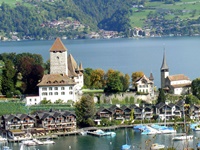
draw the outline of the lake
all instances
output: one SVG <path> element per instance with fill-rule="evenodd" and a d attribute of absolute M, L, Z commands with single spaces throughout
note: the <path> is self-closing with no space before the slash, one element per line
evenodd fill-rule
<path fill-rule="evenodd" d="M 155 85 L 160 88 L 160 69 L 162 62 L 164 49 L 165 49 L 167 62 L 171 75 L 176 74 L 184 74 L 192 80 L 196 78 L 200 77 L 200 67 L 199 63 L 200 49 L 200 37 L 162 37 L 160 38 L 129 39 L 98 39 L 90 40 L 92 39 L 82 40 L 63 40 L 64 44 L 68 50 L 68 53 L 72 54 L 77 62 L 82 62 L 84 68 L 91 68 L 95 69 L 102 68 L 106 73 L 108 69 L 112 69 L 117 70 L 125 74 L 129 74 L 131 76 L 132 73 L 138 71 L 143 71 L 147 77 L 152 71 L 155 81 Z M 49 60 L 49 51 L 54 41 L 19 41 L 15 42 L 0 42 L 0 53 L 8 52 L 7 53 L 13 52 L 18 53 L 26 52 L 41 54 L 43 57 L 44 61 Z"/>
<path fill-rule="evenodd" d="M 55 143 L 55 144 L 51 145 L 33 146 L 28 147 L 24 150 L 120 150 L 122 145 L 126 143 L 126 134 L 125 129 L 118 129 L 113 131 L 117 133 L 115 137 L 98 137 L 90 135 L 82 136 L 81 135 L 69 136 L 59 137 L 58 139 L 54 139 Z M 134 150 L 147 150 L 148 145 L 152 145 L 150 144 L 155 143 L 163 144 L 167 147 L 174 145 L 173 146 L 178 150 L 182 150 L 185 145 L 188 144 L 184 141 L 174 141 L 171 139 L 175 136 L 173 134 L 169 134 L 147 135 L 141 135 L 141 132 L 137 131 L 135 131 L 131 128 L 128 128 L 127 131 L 130 142 L 134 146 Z M 190 147 L 196 147 L 196 143 L 200 141 L 195 137 L 200 137 L 200 132 L 193 132 L 190 134 L 193 134 L 195 138 L 194 139 L 189 141 L 188 143 Z M 12 149 L 13 150 L 19 150 L 20 144 L 16 143 L 9 143 L 9 145 Z M 177 131 L 181 132 L 181 128 Z M 149 144 L 145 141 L 149 141 L 150 140 Z"/>

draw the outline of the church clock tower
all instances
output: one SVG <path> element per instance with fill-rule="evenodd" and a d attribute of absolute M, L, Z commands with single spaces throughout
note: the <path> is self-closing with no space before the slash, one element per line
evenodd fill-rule
<path fill-rule="evenodd" d="M 56 39 L 50 50 L 50 74 L 63 74 L 68 75 L 68 71 L 67 50 L 66 48 L 60 39 L 61 38 L 56 38 Z"/>
<path fill-rule="evenodd" d="M 166 79 L 168 75 L 169 77 L 169 67 L 167 66 L 165 52 L 164 50 L 163 59 L 162 65 L 160 70 L 161 72 L 161 88 L 165 88 L 166 84 Z"/>

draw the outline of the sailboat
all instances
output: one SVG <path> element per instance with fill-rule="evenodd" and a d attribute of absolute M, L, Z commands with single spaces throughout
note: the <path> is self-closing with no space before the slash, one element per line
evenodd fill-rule
<path fill-rule="evenodd" d="M 132 149 L 131 145 L 128 144 L 129 139 L 128 138 L 127 129 L 126 132 L 126 144 L 122 145 L 121 150 L 131 150 Z"/>
<path fill-rule="evenodd" d="M 184 121 L 184 127 L 185 133 L 179 136 L 177 136 L 171 139 L 174 140 L 192 140 L 193 139 L 193 135 L 187 135 L 186 125 L 185 116 L 185 112 L 184 107 L 183 105 L 183 109 Z"/>

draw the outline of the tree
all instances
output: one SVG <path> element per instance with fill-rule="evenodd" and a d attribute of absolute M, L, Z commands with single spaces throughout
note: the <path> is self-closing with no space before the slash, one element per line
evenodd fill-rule
<path fill-rule="evenodd" d="M 6 60 L 5 63 L 5 65 L 3 69 L 2 78 L 2 94 L 9 96 L 7 97 L 12 97 L 13 94 L 15 90 L 15 79 L 16 69 L 15 71 L 13 63 L 10 60 Z"/>
<path fill-rule="evenodd" d="M 191 85 L 192 93 L 192 94 L 198 98 L 199 100 L 200 98 L 200 78 L 196 78 L 198 79 L 193 80 Z"/>
<path fill-rule="evenodd" d="M 84 71 L 84 87 L 87 88 L 91 88 L 91 75 L 93 71 L 93 69 L 91 68 L 85 68 Z"/>
<path fill-rule="evenodd" d="M 132 81 L 134 88 L 135 86 L 135 81 L 139 78 L 143 77 L 144 75 L 144 73 L 140 71 L 136 72 L 133 72 L 131 78 L 132 76 Z"/>
<path fill-rule="evenodd" d="M 90 77 L 91 85 L 92 87 L 98 89 L 102 89 L 104 85 L 104 71 L 101 69 L 97 69 L 93 71 L 92 72 Z"/>
<path fill-rule="evenodd" d="M 77 124 L 81 127 L 93 126 L 94 124 L 95 123 L 90 120 L 94 119 L 95 112 L 96 112 L 95 108 L 95 104 L 92 96 L 88 95 L 83 95 L 80 101 L 75 104 L 75 111 L 77 119 Z"/>
<path fill-rule="evenodd" d="M 113 92 L 115 93 L 123 90 L 123 86 L 120 79 L 121 78 L 120 73 L 119 71 L 108 70 L 106 82 L 106 86 L 104 90 L 106 92 Z"/>
<path fill-rule="evenodd" d="M 162 88 L 159 88 L 159 93 L 157 101 L 157 104 L 161 102 L 165 103 L 166 99 L 165 93 L 164 92 Z"/>
<path fill-rule="evenodd" d="M 121 79 L 121 84 L 122 82 L 123 87 L 122 91 L 124 92 L 128 90 L 130 83 L 130 76 L 127 74 L 123 75 L 125 76 L 122 75 L 120 79 Z"/>
<path fill-rule="evenodd" d="M 188 104 L 200 104 L 200 100 L 195 96 L 190 94 L 186 96 L 185 103 Z"/>

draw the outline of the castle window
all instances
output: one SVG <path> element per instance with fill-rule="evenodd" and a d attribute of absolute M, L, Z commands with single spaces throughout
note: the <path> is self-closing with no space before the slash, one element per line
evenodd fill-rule
<path fill-rule="evenodd" d="M 61 87 L 61 90 L 65 90 L 65 87 Z"/>
<path fill-rule="evenodd" d="M 61 92 L 61 95 L 65 95 L 65 92 Z"/>
<path fill-rule="evenodd" d="M 54 90 L 58 90 L 58 87 L 54 87 Z"/>
<path fill-rule="evenodd" d="M 54 95 L 58 95 L 58 92 L 54 92 Z"/>
<path fill-rule="evenodd" d="M 43 86 L 42 91 L 47 91 L 47 88 L 44 88 Z"/>
<path fill-rule="evenodd" d="M 70 90 L 72 90 L 74 88 L 70 86 L 69 89 Z"/>
<path fill-rule="evenodd" d="M 52 87 L 49 87 L 50 92 L 52 89 Z"/>
<path fill-rule="evenodd" d="M 45 96 L 43 95 L 48 95 L 47 92 L 43 92 L 42 95 Z"/>
<path fill-rule="evenodd" d="M 33 100 L 29 99 L 30 102 Z"/>
<path fill-rule="evenodd" d="M 49 95 L 53 95 L 53 93 L 51 92 L 49 92 Z"/>
<path fill-rule="evenodd" d="M 72 93 L 74 92 L 69 92 L 70 95 L 74 94 Z"/>

